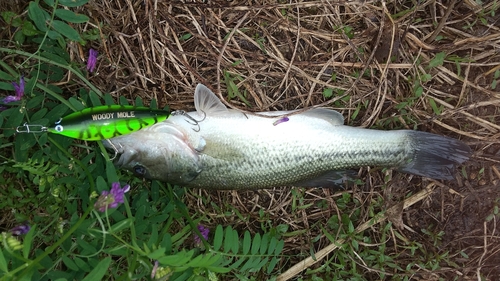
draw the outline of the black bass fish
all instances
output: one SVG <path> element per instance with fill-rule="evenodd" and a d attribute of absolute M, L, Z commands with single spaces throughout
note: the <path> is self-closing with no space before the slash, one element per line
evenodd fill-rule
<path fill-rule="evenodd" d="M 468 160 L 471 153 L 470 147 L 458 140 L 429 133 L 409 130 L 384 131 L 344 126 L 344 119 L 340 113 L 326 108 L 318 108 L 295 114 L 291 111 L 264 112 L 258 113 L 267 117 L 245 114 L 236 110 L 229 109 L 204 85 L 198 84 L 194 95 L 196 111 L 185 114 L 174 114 L 164 121 L 130 134 L 109 139 L 105 145 L 121 154 L 116 162 L 117 166 L 131 171 L 138 176 L 188 187 L 215 189 L 256 189 L 282 186 L 331 187 L 345 180 L 346 170 L 362 166 L 376 166 L 392 168 L 398 171 L 436 179 L 452 180 L 456 166 Z"/>

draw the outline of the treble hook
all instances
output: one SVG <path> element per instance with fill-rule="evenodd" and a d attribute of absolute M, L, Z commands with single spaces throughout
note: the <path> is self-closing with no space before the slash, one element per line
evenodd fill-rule
<path fill-rule="evenodd" d="M 114 150 L 114 154 L 112 158 L 110 158 L 110 161 L 113 161 L 117 156 L 119 152 L 115 145 L 108 139 L 105 140 L 110 144 L 110 145 L 113 150 Z"/>
<path fill-rule="evenodd" d="M 199 123 L 205 120 L 206 116 L 206 112 L 202 111 L 204 115 L 203 119 L 199 120 L 197 120 L 195 119 L 186 112 L 183 110 L 176 110 L 178 111 L 174 111 L 170 114 L 173 116 L 179 115 L 183 116 L 187 118 L 186 121 L 187 122 L 192 125 L 195 126 L 197 126 L 197 129 L 192 128 L 195 132 L 199 132 L 201 129 Z"/>

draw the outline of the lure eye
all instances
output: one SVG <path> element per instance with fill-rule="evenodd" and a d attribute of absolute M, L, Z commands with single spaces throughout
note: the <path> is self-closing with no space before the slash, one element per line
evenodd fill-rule
<path fill-rule="evenodd" d="M 140 176 L 142 177 L 146 175 L 146 171 L 147 172 L 145 167 L 141 165 L 138 164 L 133 167 L 133 171 L 135 175 Z"/>
<path fill-rule="evenodd" d="M 55 131 L 60 132 L 62 132 L 64 130 L 62 125 L 56 125 L 55 127 Z"/>

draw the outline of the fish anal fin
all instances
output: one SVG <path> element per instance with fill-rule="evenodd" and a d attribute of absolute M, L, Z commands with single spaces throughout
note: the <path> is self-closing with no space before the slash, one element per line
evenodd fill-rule
<path fill-rule="evenodd" d="M 208 115 L 213 115 L 219 113 L 223 113 L 228 111 L 228 109 L 211 90 L 202 84 L 198 84 L 195 90 L 194 99 L 195 106 L 196 110 L 200 116 Z"/>
<path fill-rule="evenodd" d="M 356 171 L 350 170 L 336 170 L 334 171 L 329 171 L 324 174 L 317 177 L 305 180 L 291 184 L 294 186 L 303 187 L 317 187 L 328 188 L 345 189 L 345 183 L 353 180 L 357 175 Z"/>

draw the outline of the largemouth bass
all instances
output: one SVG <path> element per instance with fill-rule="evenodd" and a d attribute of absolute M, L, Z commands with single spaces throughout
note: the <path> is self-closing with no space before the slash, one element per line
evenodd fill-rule
<path fill-rule="evenodd" d="M 188 187 L 216 189 L 256 189 L 284 186 L 331 187 L 345 180 L 346 170 L 363 166 L 377 166 L 391 168 L 403 172 L 436 179 L 452 180 L 456 166 L 464 162 L 469 158 L 471 151 L 467 145 L 458 140 L 429 133 L 409 130 L 384 131 L 344 126 L 344 119 L 340 113 L 326 108 L 313 109 L 293 115 L 293 111 L 262 112 L 266 117 L 245 114 L 236 110 L 229 109 L 206 87 L 199 83 L 194 94 L 196 111 L 172 116 L 164 121 L 130 134 L 110 139 L 105 146 L 115 149 L 121 154 L 115 164 L 119 167 L 129 170 L 138 176 Z"/>

